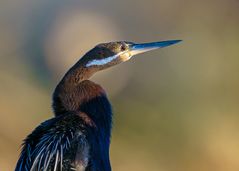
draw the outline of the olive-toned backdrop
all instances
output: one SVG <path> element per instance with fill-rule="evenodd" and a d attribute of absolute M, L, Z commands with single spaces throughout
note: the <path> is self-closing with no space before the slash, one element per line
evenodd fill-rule
<path fill-rule="evenodd" d="M 111 158 L 113 170 L 118 171 L 132 170 L 139 171 L 235 171 L 239 171 L 239 40 L 239 1 L 235 0 L 133 0 L 120 0 L 116 1 L 106 0 L 39 0 L 11 0 L 0 2 L 0 167 L 0 171 L 9 171 L 14 169 L 20 150 L 22 139 L 43 121 L 53 116 L 51 109 L 51 94 L 55 86 L 67 69 L 72 65 L 88 50 L 100 42 L 123 40 L 143 42 L 173 39 L 184 39 L 182 43 L 163 49 L 136 56 L 128 62 L 111 69 L 96 74 L 93 79 L 105 88 L 114 107 L 114 124 L 111 148 Z"/>

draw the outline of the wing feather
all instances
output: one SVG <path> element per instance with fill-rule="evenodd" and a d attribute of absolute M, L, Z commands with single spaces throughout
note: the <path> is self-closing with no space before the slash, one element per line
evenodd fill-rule
<path fill-rule="evenodd" d="M 72 144 L 77 142 L 80 146 L 81 141 L 86 141 L 84 134 L 81 133 L 82 129 L 77 128 L 77 126 L 71 125 L 75 123 L 75 118 L 73 123 L 69 122 L 64 122 L 65 117 L 64 119 L 63 115 L 58 117 L 54 118 L 44 122 L 39 126 L 25 139 L 22 150 L 21 155 L 17 164 L 15 171 L 46 171 L 50 170 L 57 171 L 58 169 L 62 171 L 64 166 L 64 157 L 72 146 Z M 77 145 L 75 150 L 72 151 L 77 151 Z M 65 116 L 68 117 L 70 116 Z"/>

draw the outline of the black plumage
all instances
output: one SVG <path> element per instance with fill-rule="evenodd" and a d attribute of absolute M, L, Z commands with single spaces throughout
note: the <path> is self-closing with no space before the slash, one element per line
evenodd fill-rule
<path fill-rule="evenodd" d="M 101 170 L 107 171 L 111 170 L 109 158 L 110 131 L 111 129 L 112 115 L 111 106 L 105 94 L 101 92 L 99 95 L 82 103 L 80 107 L 79 111 L 66 112 L 44 122 L 33 131 L 25 140 L 21 155 L 17 165 L 16 170 L 34 171 L 47 169 L 46 170 L 69 170 L 103 171 Z M 93 82 L 87 80 L 81 84 L 87 85 L 87 88 L 81 88 L 87 92 L 92 90 L 88 90 L 90 84 L 96 86 Z M 87 84 L 83 83 L 87 81 Z"/>
<path fill-rule="evenodd" d="M 84 55 L 65 75 L 56 87 L 53 96 L 53 109 L 55 116 L 39 125 L 24 141 L 20 157 L 17 163 L 15 171 L 102 171 L 111 171 L 109 155 L 110 138 L 112 123 L 112 112 L 110 103 L 105 92 L 101 86 L 93 82 L 88 80 L 96 72 L 129 60 L 133 55 L 158 48 L 168 46 L 179 41 L 165 41 L 163 42 L 141 44 L 137 44 L 130 42 L 113 42 L 100 44 Z"/>

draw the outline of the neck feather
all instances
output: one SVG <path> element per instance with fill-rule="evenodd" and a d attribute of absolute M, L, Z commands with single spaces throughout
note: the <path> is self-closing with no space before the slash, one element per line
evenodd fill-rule
<path fill-rule="evenodd" d="M 78 61 L 73 67 L 69 69 L 69 70 L 64 76 L 57 86 L 56 86 L 55 90 L 53 94 L 53 109 L 56 115 L 57 115 L 70 111 L 75 111 L 77 107 L 75 103 L 77 100 L 76 98 L 80 91 L 79 86 L 81 82 L 90 78 L 96 71 L 96 69 L 92 67 L 87 68 L 86 66 L 85 68 L 81 61 Z"/>

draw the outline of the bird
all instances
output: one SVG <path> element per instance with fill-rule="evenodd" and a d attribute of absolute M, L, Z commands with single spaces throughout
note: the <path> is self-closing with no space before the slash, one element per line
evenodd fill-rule
<path fill-rule="evenodd" d="M 106 69 L 127 61 L 133 56 L 149 51 L 169 46 L 179 42 L 182 40 L 169 40 L 149 43 L 136 43 L 125 41 L 118 41 L 98 44 L 75 63 L 66 73 L 57 85 L 52 96 L 52 105 L 54 116 L 43 122 L 32 131 L 24 140 L 22 146 L 20 155 L 14 171 L 111 171 L 111 167 L 109 153 L 111 135 L 112 121 L 112 108 L 110 102 L 104 89 L 99 85 L 90 80 L 91 76 L 99 71 Z"/>

